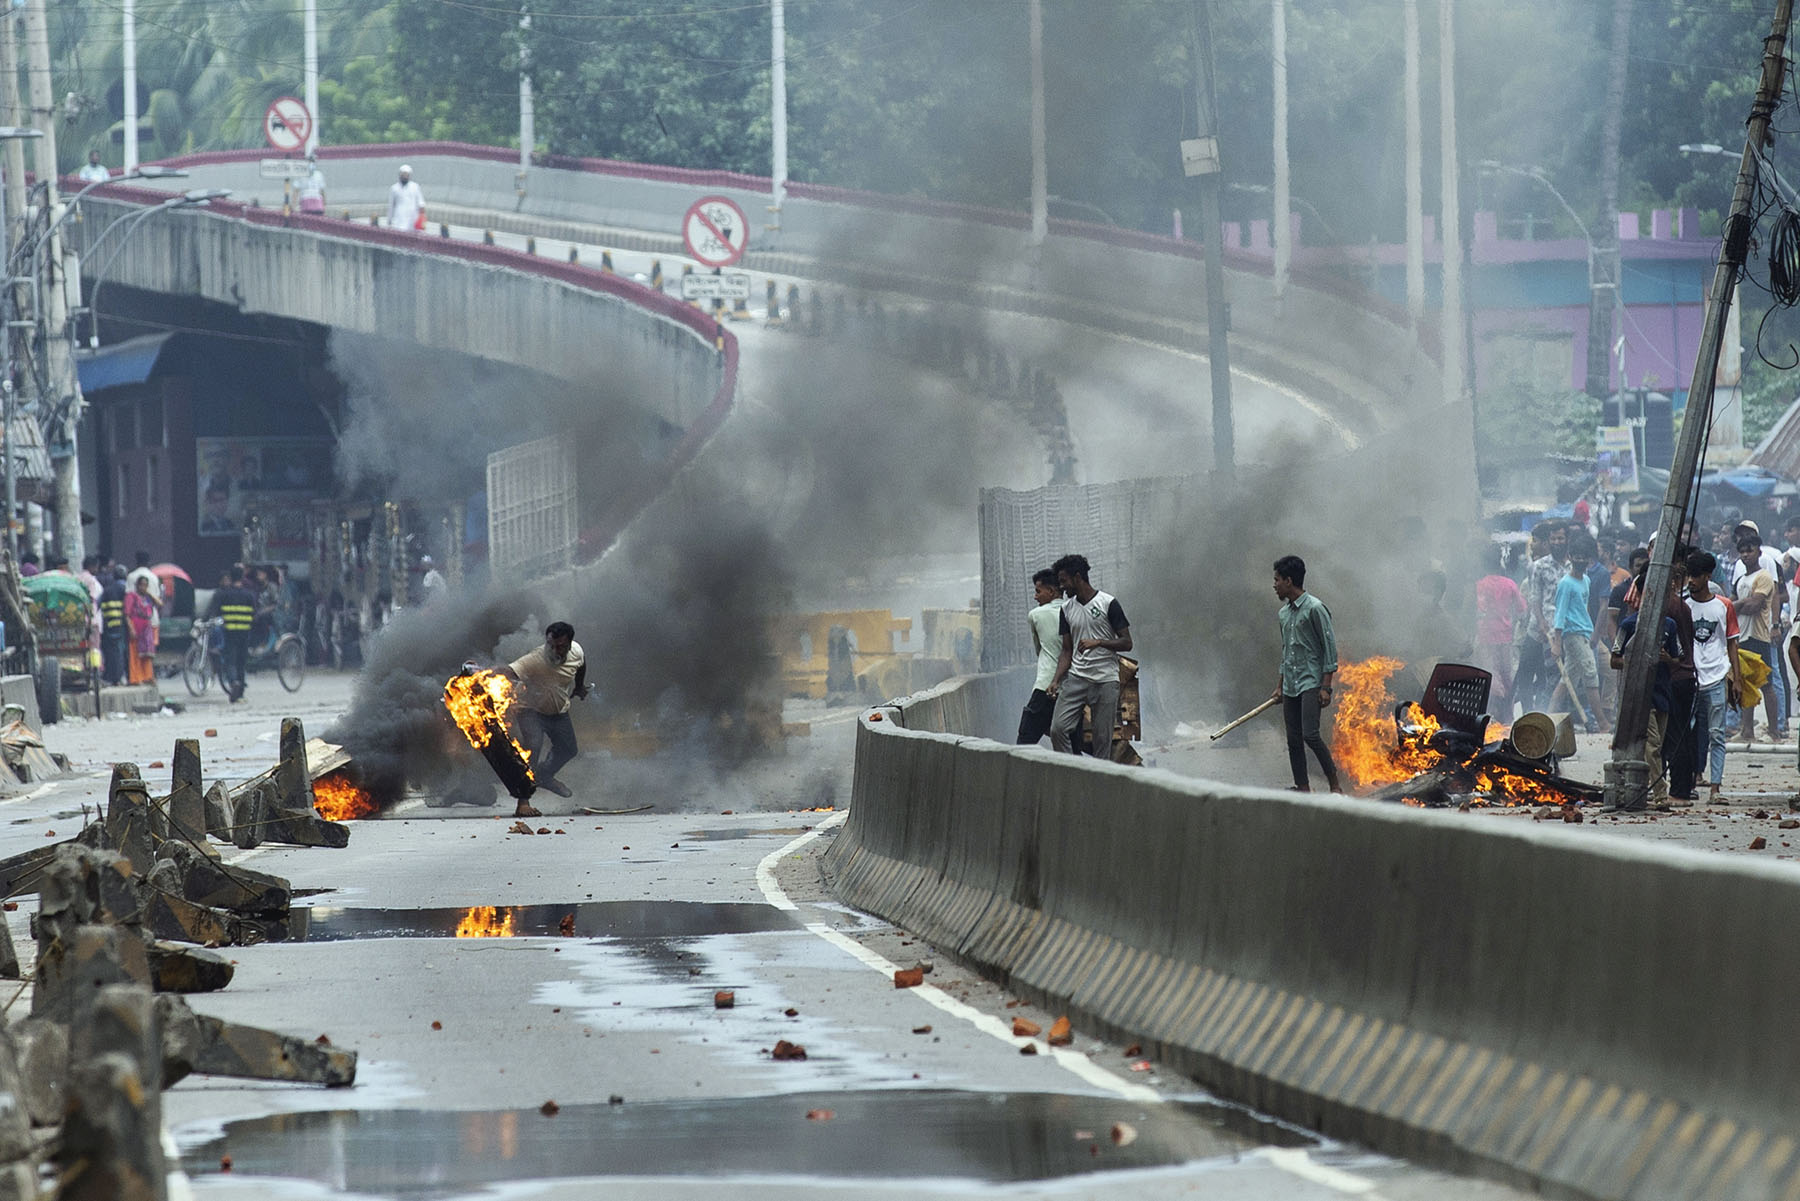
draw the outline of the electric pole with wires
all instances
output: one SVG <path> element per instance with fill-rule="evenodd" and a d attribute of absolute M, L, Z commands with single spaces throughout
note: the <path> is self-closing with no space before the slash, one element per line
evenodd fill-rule
<path fill-rule="evenodd" d="M 1604 768 L 1607 807 L 1628 810 L 1645 809 L 1652 780 L 1662 771 L 1661 763 L 1646 763 L 1646 736 L 1652 716 L 1653 681 L 1662 645 L 1662 614 L 1670 594 L 1675 553 L 1693 496 L 1700 456 L 1710 428 L 1717 365 L 1738 278 L 1745 265 L 1756 222 L 1755 201 L 1764 181 L 1763 156 L 1770 143 L 1771 119 L 1782 98 L 1793 0 L 1778 0 L 1770 34 L 1765 38 L 1760 83 L 1747 125 L 1748 132 L 1715 273 L 1707 298 L 1702 337 L 1690 385 L 1688 398 L 1639 608 L 1640 627 L 1626 652 L 1612 760 Z"/>

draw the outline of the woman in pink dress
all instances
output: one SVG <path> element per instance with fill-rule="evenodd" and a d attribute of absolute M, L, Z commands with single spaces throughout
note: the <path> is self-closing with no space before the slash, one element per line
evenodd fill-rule
<path fill-rule="evenodd" d="M 1526 613 L 1526 603 L 1516 582 L 1503 572 L 1503 548 L 1496 544 L 1488 548 L 1488 572 L 1476 584 L 1477 630 L 1474 663 L 1492 674 L 1493 680 L 1488 710 L 1499 720 L 1510 724 L 1513 717 L 1512 697 L 1515 660 L 1514 642 L 1515 622 Z"/>
<path fill-rule="evenodd" d="M 128 624 L 130 641 L 129 682 L 135 684 L 152 682 L 154 678 L 154 666 L 153 659 L 157 644 L 157 612 L 154 598 L 150 594 L 148 576 L 142 576 L 136 582 L 136 589 L 127 595 L 125 602 L 125 614 Z"/>

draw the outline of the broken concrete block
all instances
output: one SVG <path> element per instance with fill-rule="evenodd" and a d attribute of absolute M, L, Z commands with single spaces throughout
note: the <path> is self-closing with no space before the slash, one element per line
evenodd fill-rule
<path fill-rule="evenodd" d="M 165 1081 L 172 1083 L 168 1072 L 175 1071 L 177 1080 L 191 1072 L 242 1078 L 318 1083 L 336 1087 L 354 1084 L 357 1053 L 203 1015 L 193 1015 L 191 1024 L 184 1016 L 176 1016 L 176 1037 L 165 1042 Z M 176 1014 L 173 1009 L 165 1009 L 165 1014 Z"/>
<path fill-rule="evenodd" d="M 216 781 L 204 794 L 203 804 L 205 829 L 207 834 L 221 841 L 234 842 L 234 804 L 230 793 L 223 783 Z"/>
<path fill-rule="evenodd" d="M 160 1078 L 161 1044 L 157 1010 L 150 992 L 140 987 L 101 988 L 91 1004 L 89 1019 L 77 1030 L 72 1051 L 63 1137 L 54 1157 L 59 1168 L 58 1197 L 75 1201 L 165 1201 L 166 1173 L 161 1141 Z"/>
<path fill-rule="evenodd" d="M 26 1159 L 34 1149 L 30 1115 L 26 1100 L 26 1085 L 13 1041 L 9 1038 L 0 1038 L 0 1163 L 9 1163 Z"/>
<path fill-rule="evenodd" d="M 16 980 L 21 978 L 21 967 L 9 924 L 0 917 L 0 979 Z"/>
<path fill-rule="evenodd" d="M 81 925 L 41 946 L 34 974 L 31 1015 L 67 1023 L 80 1023 L 99 989 L 112 984 L 140 984 L 148 988 L 150 977 L 144 940 L 113 925 Z"/>
<path fill-rule="evenodd" d="M 149 944 L 147 952 L 153 987 L 157 993 L 190 993 L 216 991 L 227 986 L 235 974 L 235 968 L 227 959 L 210 951 L 193 947 L 185 947 L 162 941 L 154 941 Z"/>
<path fill-rule="evenodd" d="M 40 875 L 54 857 L 58 847 L 69 845 L 66 841 L 40 847 L 0 860 L 0 895 L 14 897 L 38 891 Z"/>
<path fill-rule="evenodd" d="M 346 825 L 321 819 L 315 813 L 276 813 L 265 818 L 262 829 L 264 841 L 303 846 L 341 848 L 348 846 L 350 831 Z"/>
<path fill-rule="evenodd" d="M 153 937 L 166 940 L 216 946 L 233 943 L 235 930 L 228 914 L 196 904 L 177 895 L 159 891 L 150 893 L 145 906 L 145 926 Z"/>
<path fill-rule="evenodd" d="M 36 1164 L 30 1160 L 0 1165 L 0 1201 L 38 1201 L 42 1194 L 37 1180 L 38 1173 Z"/>
<path fill-rule="evenodd" d="M 159 849 L 159 871 L 168 863 L 177 874 L 178 886 L 169 890 L 197 904 L 242 914 L 284 917 L 291 905 L 291 885 L 287 879 L 240 866 L 228 866 L 180 842 L 171 841 Z"/>
<path fill-rule="evenodd" d="M 147 873 L 151 867 L 154 844 L 160 840 L 152 826 L 153 817 L 147 787 L 140 777 L 136 765 L 131 763 L 119 763 L 114 766 L 105 818 L 106 833 L 111 844 L 130 859 L 140 875 Z"/>
<path fill-rule="evenodd" d="M 251 788 L 231 794 L 233 822 L 231 828 L 231 841 L 240 849 L 254 849 L 263 843 L 263 826 L 265 819 L 267 790 L 262 783 Z"/>
<path fill-rule="evenodd" d="M 207 833 L 198 739 L 176 740 L 172 762 L 172 788 L 166 803 L 167 817 L 171 838 L 190 841 L 194 845 L 205 846 Z"/>
<path fill-rule="evenodd" d="M 302 720 L 288 716 L 281 721 L 279 743 L 279 761 L 276 771 L 277 798 L 275 807 L 284 812 L 312 814 L 314 809 L 314 798 L 308 760 L 307 745 Z"/>
<path fill-rule="evenodd" d="M 10 1026 L 7 1031 L 16 1053 L 23 1085 L 23 1096 L 28 1116 L 34 1126 L 53 1126 L 62 1123 L 64 1110 L 64 1088 L 67 1074 L 69 1051 L 69 1031 L 61 1023 L 38 1018 L 27 1018 Z"/>
<path fill-rule="evenodd" d="M 35 925 L 40 946 L 48 938 L 80 924 L 117 924 L 136 927 L 141 921 L 143 904 L 138 876 L 128 859 L 114 851 L 93 849 L 75 844 L 61 844 L 39 877 L 40 904 Z"/>

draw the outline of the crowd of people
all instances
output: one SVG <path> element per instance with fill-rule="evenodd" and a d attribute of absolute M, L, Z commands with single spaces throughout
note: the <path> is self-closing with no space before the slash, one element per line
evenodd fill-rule
<path fill-rule="evenodd" d="M 1800 515 L 1785 522 L 1782 544 L 1770 544 L 1755 520 L 1732 520 L 1705 534 L 1689 523 L 1676 550 L 1670 594 L 1666 599 L 1647 741 L 1652 773 L 1651 803 L 1692 804 L 1703 778 L 1714 801 L 1720 792 L 1727 742 L 1757 743 L 1760 710 L 1763 739 L 1778 744 L 1789 741 L 1793 682 L 1800 679 L 1800 650 L 1793 618 L 1800 609 L 1800 521 Z M 1625 649 L 1636 630 L 1651 548 L 1623 535 L 1594 532 L 1578 521 L 1546 520 L 1531 530 L 1529 553 L 1510 570 L 1501 545 L 1491 546 L 1487 573 L 1477 582 L 1474 662 L 1493 674 L 1489 711 L 1504 720 L 1529 710 L 1569 711 L 1580 716 L 1590 732 L 1605 732 L 1616 709 Z"/>

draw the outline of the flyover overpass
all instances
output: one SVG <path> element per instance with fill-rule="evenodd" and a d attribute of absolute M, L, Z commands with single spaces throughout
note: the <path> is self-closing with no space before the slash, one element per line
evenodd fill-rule
<path fill-rule="evenodd" d="M 153 291 L 195 291 L 253 310 L 364 327 L 385 312 L 384 332 L 515 362 L 529 355 L 534 365 L 558 373 L 584 368 L 597 312 L 608 340 L 620 331 L 625 307 L 655 313 L 665 330 L 670 310 L 621 281 L 522 256 L 474 251 L 404 233 L 377 232 L 337 215 L 381 209 L 399 163 L 410 162 L 425 191 L 429 218 L 503 232 L 672 255 L 679 253 L 679 218 L 704 193 L 730 196 L 757 222 L 770 207 L 770 181 L 746 175 L 556 157 L 533 169 L 523 196 L 515 186 L 515 151 L 453 143 L 332 148 L 321 152 L 332 216 L 280 218 L 281 184 L 259 177 L 259 151 L 211 152 L 167 161 L 190 172 L 183 186 L 233 189 L 208 221 L 145 222 L 108 272 L 112 281 Z M 1046 244 L 1033 247 L 1023 214 L 791 183 L 778 232 L 755 230 L 743 268 L 922 300 L 1067 323 L 1154 345 L 1204 353 L 1206 305 L 1196 243 L 1086 223 L 1052 220 Z M 1314 400 L 1355 438 L 1422 416 L 1443 402 L 1430 329 L 1415 337 L 1402 312 L 1347 279 L 1329 273 L 1299 274 L 1277 299 L 1258 259 L 1228 254 L 1234 366 Z M 492 321 L 493 310 L 447 274 L 478 265 L 533 277 L 538 289 L 505 283 L 505 313 L 531 315 L 532 330 Z M 287 259 L 312 255 L 332 270 L 347 257 L 357 292 L 341 291 L 320 268 L 299 268 Z M 399 272 L 377 265 L 405 249 L 440 265 Z M 106 187 L 100 195 L 138 204 L 165 192 Z M 660 342 L 640 328 L 632 354 Z M 581 291 L 606 293 L 608 304 L 573 299 Z M 499 276 L 490 270 L 469 275 L 492 284 Z"/>

